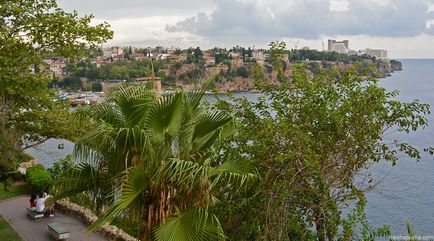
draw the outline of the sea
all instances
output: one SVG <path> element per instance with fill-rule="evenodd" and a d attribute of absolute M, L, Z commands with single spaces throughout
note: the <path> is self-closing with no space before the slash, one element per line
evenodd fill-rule
<path fill-rule="evenodd" d="M 434 235 L 434 156 L 424 153 L 421 160 L 417 161 L 404 155 L 400 155 L 396 165 L 392 167 L 391 163 L 381 162 L 370 167 L 369 171 L 374 178 L 375 188 L 367 192 L 367 198 L 368 202 L 366 208 L 367 218 L 370 224 L 374 227 L 390 225 L 393 236 L 407 235 L 406 226 L 406 221 L 410 222 L 418 235 L 425 236 Z M 432 106 L 431 110 L 434 112 L 434 59 L 402 59 L 403 71 L 394 72 L 391 77 L 380 79 L 379 84 L 388 90 L 398 90 L 400 94 L 397 99 L 405 101 L 419 100 Z M 72 152 L 74 144 L 66 140 L 56 139 L 51 139 L 36 148 L 27 151 L 32 155 L 42 164 L 49 167 L 57 160 L 63 158 Z M 408 142 L 422 150 L 427 147 L 434 146 L 434 117 L 432 113 L 427 117 L 431 126 L 411 134 L 406 134 L 395 132 L 390 133 L 383 139 L 388 140 L 397 139 Z M 255 93 L 235 93 L 235 98 L 244 96 L 254 101 L 259 95 Z"/>

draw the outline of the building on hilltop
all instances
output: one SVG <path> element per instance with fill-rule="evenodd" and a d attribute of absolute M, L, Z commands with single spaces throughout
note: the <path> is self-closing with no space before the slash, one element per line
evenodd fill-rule
<path fill-rule="evenodd" d="M 349 51 L 349 40 L 338 41 L 329 39 L 328 42 L 328 51 L 331 52 L 335 52 L 347 54 Z"/>
<path fill-rule="evenodd" d="M 269 56 L 264 52 L 266 51 L 260 50 L 253 50 L 252 53 L 252 57 L 258 64 L 263 65 L 265 64 L 266 58 Z"/>
<path fill-rule="evenodd" d="M 387 59 L 387 51 L 383 49 L 372 49 L 368 48 L 364 50 L 363 49 L 362 53 L 381 59 Z"/>
<path fill-rule="evenodd" d="M 214 65 L 216 63 L 216 59 L 215 56 L 211 55 L 213 54 L 205 53 L 205 55 L 203 57 L 204 60 L 206 65 Z"/>

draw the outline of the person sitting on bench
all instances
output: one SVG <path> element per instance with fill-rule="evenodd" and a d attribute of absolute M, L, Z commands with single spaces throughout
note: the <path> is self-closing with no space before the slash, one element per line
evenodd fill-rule
<path fill-rule="evenodd" d="M 36 202 L 37 196 L 34 192 L 31 196 L 31 199 L 29 200 L 30 204 L 30 209 L 32 210 L 36 210 Z"/>
<path fill-rule="evenodd" d="M 39 195 L 39 197 L 40 198 L 36 199 L 36 212 L 41 213 L 45 213 L 51 216 L 55 215 L 54 214 L 54 207 L 51 205 L 48 207 L 45 206 L 45 201 L 52 196 L 45 194 L 47 193 L 43 192 Z"/>
<path fill-rule="evenodd" d="M 39 196 L 36 200 L 36 212 L 42 213 L 45 212 L 45 202 L 49 197 L 45 192 L 41 192 L 39 195 Z"/>

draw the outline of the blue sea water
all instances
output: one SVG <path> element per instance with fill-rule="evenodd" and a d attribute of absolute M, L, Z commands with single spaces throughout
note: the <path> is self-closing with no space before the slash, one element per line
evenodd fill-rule
<path fill-rule="evenodd" d="M 407 235 L 405 223 L 408 219 L 419 235 L 434 235 L 434 156 L 424 153 L 421 160 L 418 162 L 404 155 L 400 155 L 396 166 L 392 167 L 389 163 L 381 163 L 373 167 L 372 171 L 380 182 L 373 190 L 367 193 L 368 203 L 366 208 L 368 219 L 374 226 L 389 224 L 391 227 L 393 235 Z M 422 102 L 430 104 L 433 112 L 434 102 L 434 60 L 428 59 L 421 60 L 417 59 L 400 60 L 403 64 L 404 70 L 400 72 L 395 72 L 391 77 L 380 80 L 380 85 L 389 90 L 397 89 L 400 93 L 398 99 L 402 101 L 409 101 L 418 99 Z M 408 142 L 421 149 L 434 145 L 434 117 L 431 113 L 428 117 L 431 126 L 410 135 L 405 135 L 401 133 L 392 133 L 384 138 L 385 140 L 395 138 Z"/>
<path fill-rule="evenodd" d="M 389 224 L 392 230 L 393 235 L 406 235 L 405 221 L 410 220 L 419 235 L 434 235 L 434 156 L 424 154 L 421 161 L 417 162 L 401 154 L 396 166 L 392 167 L 390 163 L 379 163 L 369 169 L 374 175 L 374 182 L 378 182 L 377 186 L 367 193 L 368 203 L 366 209 L 368 220 L 374 227 Z M 405 59 L 401 61 L 404 67 L 403 71 L 393 73 L 391 77 L 380 80 L 379 84 L 389 90 L 400 90 L 399 100 L 406 101 L 417 99 L 434 107 L 434 60 Z M 44 165 L 50 167 L 54 161 L 64 157 L 73 150 L 73 143 L 63 140 L 50 140 L 35 149 L 29 150 L 30 154 L 34 156 Z M 428 118 L 431 126 L 414 134 L 406 135 L 399 133 L 391 133 L 384 138 L 390 140 L 396 138 L 411 143 L 421 149 L 430 146 L 434 146 L 434 118 L 432 114 Z M 233 94 L 238 97 L 245 96 L 252 100 L 257 98 L 258 94 L 242 93 Z M 57 148 L 59 143 L 63 143 L 64 147 L 61 151 Z"/>

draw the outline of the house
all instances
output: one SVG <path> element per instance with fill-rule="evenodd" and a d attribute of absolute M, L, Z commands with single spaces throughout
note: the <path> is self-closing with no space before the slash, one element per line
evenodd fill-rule
<path fill-rule="evenodd" d="M 205 54 L 203 58 L 206 65 L 214 65 L 216 63 L 216 59 L 215 57 L 208 54 Z"/>
<path fill-rule="evenodd" d="M 63 70 L 66 65 L 64 60 L 60 58 L 49 58 L 51 59 L 46 59 L 42 60 L 48 65 L 49 72 L 52 73 L 53 77 L 62 78 L 63 76 Z"/>
<path fill-rule="evenodd" d="M 234 59 L 238 59 L 241 58 L 241 54 L 238 52 L 230 52 L 229 54 L 230 58 Z"/>

